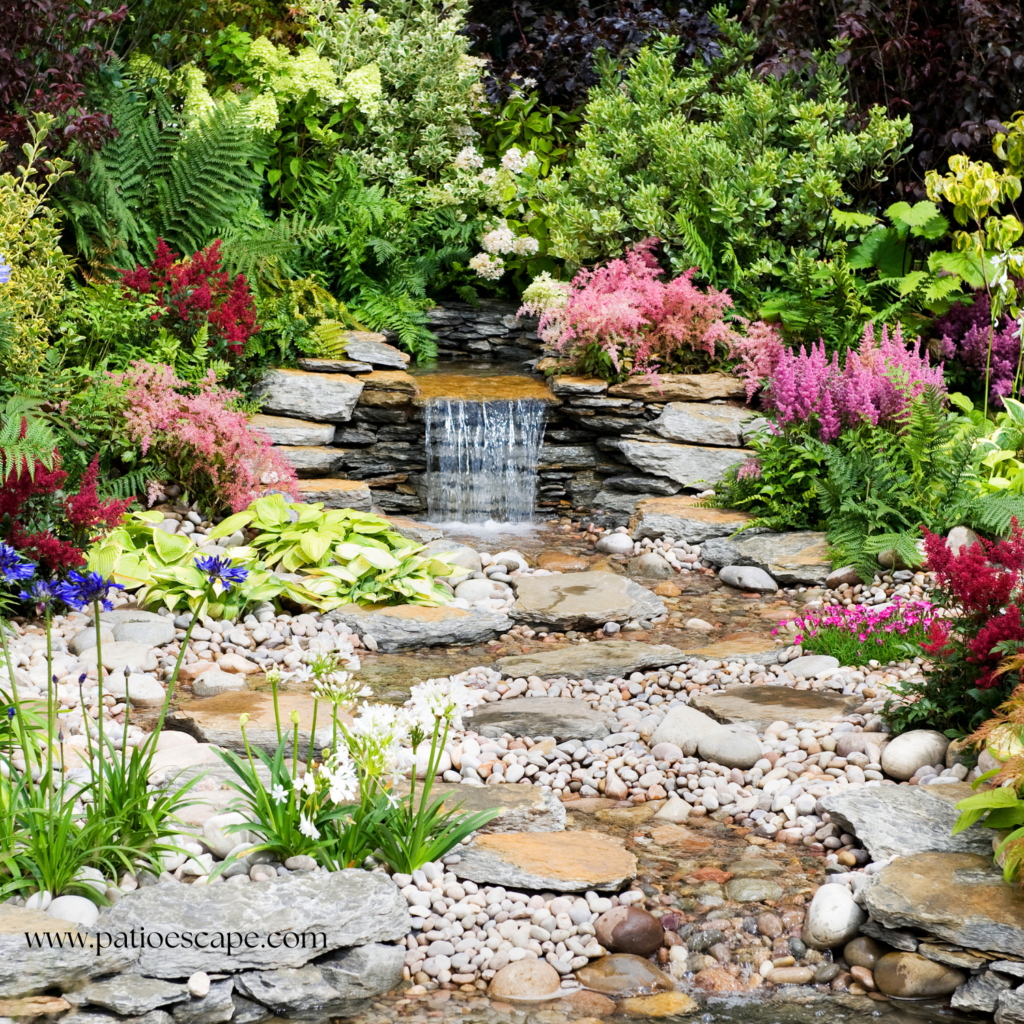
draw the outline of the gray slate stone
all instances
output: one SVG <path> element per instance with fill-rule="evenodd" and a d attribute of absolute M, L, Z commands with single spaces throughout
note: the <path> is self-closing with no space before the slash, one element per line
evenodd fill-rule
<path fill-rule="evenodd" d="M 335 439 L 336 429 L 334 425 L 280 416 L 272 416 L 257 414 L 249 419 L 250 428 L 261 431 L 269 436 L 273 444 L 280 446 L 291 445 L 329 445 Z"/>
<path fill-rule="evenodd" d="M 610 572 L 592 571 L 562 575 L 520 577 L 512 582 L 518 598 L 511 612 L 513 619 L 548 626 L 560 630 L 598 627 L 609 621 L 624 622 L 634 619 L 647 619 L 659 616 L 667 610 L 659 598 L 635 582 Z"/>
<path fill-rule="evenodd" d="M 268 371 L 255 390 L 256 398 L 261 401 L 265 412 L 292 416 L 309 420 L 331 422 L 348 422 L 364 387 L 362 381 L 344 374 L 309 373 L 301 370 L 274 369 Z"/>
<path fill-rule="evenodd" d="M 260 970 L 302 966 L 315 957 L 338 948 L 403 937 L 411 928 L 407 903 L 389 877 L 357 869 L 350 869 L 329 874 L 291 875 L 241 887 L 223 885 L 209 886 L 154 885 L 131 892 L 101 914 L 96 930 L 114 932 L 145 927 L 147 934 L 194 931 L 199 923 L 217 922 L 218 931 L 248 933 L 292 932 L 317 935 L 317 939 L 293 949 L 262 947 L 225 950 L 186 948 L 145 949 L 138 962 L 138 972 L 161 978 L 184 978 L 201 969 L 208 972 Z"/>
<path fill-rule="evenodd" d="M 1024 980 L 1024 961 L 998 960 L 989 963 L 989 967 L 993 970 L 1019 978 Z"/>
<path fill-rule="evenodd" d="M 348 359 L 314 358 L 301 358 L 297 360 L 299 368 L 312 372 L 331 373 L 369 373 L 374 369 L 371 363 Z"/>
<path fill-rule="evenodd" d="M 713 485 L 719 481 L 730 466 L 754 456 L 754 451 L 740 448 L 722 448 L 628 440 L 620 438 L 602 438 L 598 446 L 619 451 L 624 459 L 632 466 L 643 472 L 667 477 L 685 487 L 693 487 L 699 484 Z"/>
<path fill-rule="evenodd" d="M 160 646 L 173 642 L 175 635 L 174 620 L 167 616 L 158 622 L 154 621 L 142 622 L 133 621 L 120 623 L 114 626 L 113 634 L 115 642 L 127 642 L 152 646 Z"/>
<path fill-rule="evenodd" d="M 827 553 L 827 539 L 824 533 L 812 531 L 795 531 L 786 533 L 762 533 L 752 536 L 745 533 L 733 538 L 720 537 L 710 538 L 702 544 L 702 556 L 716 566 L 739 565 L 755 566 L 767 572 L 782 586 L 823 585 L 831 571 L 831 565 Z"/>
<path fill-rule="evenodd" d="M 157 1009 L 140 1016 L 124 1017 L 98 1011 L 83 1010 L 73 1011 L 60 1018 L 61 1024 L 174 1024 L 172 1016 L 164 1010 Z"/>
<path fill-rule="evenodd" d="M 681 489 L 681 485 L 661 477 L 649 475 L 635 474 L 611 476 L 603 481 L 605 489 L 624 492 L 638 496 L 670 496 L 676 494 Z"/>
<path fill-rule="evenodd" d="M 719 572 L 719 577 L 723 583 L 738 589 L 766 593 L 776 592 L 779 588 L 777 584 L 768 573 L 761 569 L 753 566 L 745 566 L 729 565 L 721 568 Z"/>
<path fill-rule="evenodd" d="M 1018 990 L 1001 993 L 994 1020 L 996 1024 L 1024 1024 L 1024 991 Z"/>
<path fill-rule="evenodd" d="M 668 440 L 700 445 L 738 447 L 743 444 L 746 425 L 755 419 L 755 414 L 747 407 L 738 405 L 685 402 L 671 402 L 666 404 L 659 417 L 649 424 L 650 428 Z"/>
<path fill-rule="evenodd" d="M 235 1006 L 232 998 L 233 980 L 229 978 L 223 981 L 211 983 L 209 994 L 199 999 L 191 999 L 175 1006 L 171 1012 L 177 1024 L 219 1024 L 232 1018 L 235 1012 Z"/>
<path fill-rule="evenodd" d="M 805 720 L 827 720 L 836 715 L 846 714 L 860 703 L 860 698 L 813 690 L 797 690 L 784 686 L 759 686 L 736 684 L 723 691 L 693 695 L 690 706 L 725 724 L 748 724 L 761 731 L 773 722 L 782 720 L 793 723 Z"/>
<path fill-rule="evenodd" d="M 959 986 L 951 998 L 952 1008 L 967 1012 L 990 1013 L 995 1011 L 1001 994 L 1013 987 L 1008 979 L 989 971 L 983 974 L 968 979 L 963 985 Z"/>
<path fill-rule="evenodd" d="M 318 965 L 325 981 L 344 997 L 348 999 L 367 999 L 382 995 L 397 987 L 402 980 L 405 951 L 404 947 L 389 944 L 371 943 L 362 946 L 340 951 Z"/>
<path fill-rule="evenodd" d="M 278 453 L 295 471 L 299 477 L 314 477 L 328 475 L 340 470 L 345 460 L 346 454 L 345 449 L 317 446 L 282 446 Z"/>
<path fill-rule="evenodd" d="M 97 1005 L 123 1016 L 138 1016 L 160 1007 L 182 1002 L 190 998 L 186 986 L 132 973 L 128 973 L 97 981 L 90 982 L 75 991 L 73 999 L 81 1004 Z"/>
<path fill-rule="evenodd" d="M 609 716 L 592 708 L 585 700 L 573 698 L 543 697 L 521 698 L 487 704 L 473 709 L 463 716 L 468 726 L 486 737 L 497 738 L 507 732 L 517 736 L 553 736 L 560 741 L 571 739 L 601 739 L 611 734 L 613 730 Z"/>
<path fill-rule="evenodd" d="M 260 1024 L 274 1016 L 270 1010 L 258 1003 L 241 996 L 237 992 L 233 992 L 232 997 L 234 1013 L 231 1019 L 236 1024 Z"/>
<path fill-rule="evenodd" d="M 319 967 L 311 964 L 300 968 L 284 968 L 239 974 L 235 978 L 235 985 L 240 993 L 268 1007 L 278 1015 L 288 1016 L 316 1011 L 326 1014 L 348 1014 L 360 1007 L 346 1004 L 344 998 L 323 977 Z"/>
<path fill-rule="evenodd" d="M 654 496 L 659 492 L 654 491 L 643 493 L 626 493 L 605 488 L 596 493 L 593 500 L 593 506 L 608 512 L 620 513 L 625 516 L 631 516 L 635 513 L 638 502 Z"/>
<path fill-rule="evenodd" d="M 410 359 L 398 349 L 386 343 L 384 335 L 368 332 L 351 331 L 344 343 L 344 349 L 349 358 L 360 362 L 369 363 L 378 368 L 406 369 Z"/>
<path fill-rule="evenodd" d="M 610 675 L 627 677 L 631 672 L 677 664 L 685 657 L 682 651 L 669 645 L 652 645 L 639 642 L 616 640 L 605 640 L 582 645 L 502 658 L 494 662 L 494 667 L 505 676 L 513 678 L 534 675 L 544 678 L 557 677 L 598 680 Z"/>
<path fill-rule="evenodd" d="M 68 989 L 77 983 L 97 976 L 117 973 L 132 965 L 139 957 L 139 950 L 106 948 L 97 956 L 95 939 L 71 924 L 41 912 L 0 904 L 0 991 L 7 999 L 37 994 L 51 988 Z M 41 948 L 29 949 L 26 944 L 25 933 L 40 935 Z M 64 942 L 64 949 L 56 946 L 57 935 Z M 54 935 L 54 946 L 50 945 L 47 935 Z M 72 948 L 68 936 L 70 932 L 76 945 Z M 80 935 L 84 948 L 77 947 Z"/>
<path fill-rule="evenodd" d="M 954 805 L 974 792 L 968 784 L 960 783 L 940 786 L 890 786 L 851 788 L 835 791 L 822 798 L 822 806 L 842 829 L 860 840 L 876 861 L 895 855 L 907 856 L 928 851 L 981 854 L 991 856 L 991 837 L 989 830 L 978 827 L 968 829 L 954 836 L 950 833 L 959 815 Z"/>
<path fill-rule="evenodd" d="M 513 621 L 506 614 L 446 607 L 432 608 L 410 605 L 373 609 L 365 609 L 357 605 L 345 605 L 329 613 L 328 618 L 336 622 L 343 622 L 361 635 L 370 634 L 376 641 L 380 651 L 388 653 L 428 646 L 472 644 L 492 639 L 511 628 Z"/>
<path fill-rule="evenodd" d="M 548 832 L 564 832 L 566 820 L 566 809 L 562 801 L 549 790 L 544 792 L 540 786 L 502 785 L 485 786 L 435 782 L 431 790 L 431 798 L 444 797 L 446 811 L 459 805 L 466 814 L 495 809 L 497 816 L 477 830 L 481 833 Z M 401 796 L 410 792 L 410 784 L 404 779 L 399 781 L 397 791 Z"/>

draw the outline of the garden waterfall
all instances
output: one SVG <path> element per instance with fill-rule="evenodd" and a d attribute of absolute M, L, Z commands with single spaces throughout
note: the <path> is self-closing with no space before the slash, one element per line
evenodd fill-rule
<path fill-rule="evenodd" d="M 484 522 L 488 520 L 512 523 L 526 522 L 531 519 L 535 500 L 539 451 L 543 436 L 545 404 L 535 399 L 472 401 L 450 398 L 437 398 L 425 407 L 427 462 L 427 502 L 431 521 Z"/>

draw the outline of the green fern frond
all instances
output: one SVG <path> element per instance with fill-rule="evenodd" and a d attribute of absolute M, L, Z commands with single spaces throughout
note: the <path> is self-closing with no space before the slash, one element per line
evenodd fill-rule
<path fill-rule="evenodd" d="M 26 469 L 33 479 L 36 462 L 40 462 L 48 469 L 52 469 L 56 438 L 51 426 L 38 409 L 42 400 L 16 395 L 8 400 L 0 416 L 0 481 L 12 474 L 18 474 Z"/>

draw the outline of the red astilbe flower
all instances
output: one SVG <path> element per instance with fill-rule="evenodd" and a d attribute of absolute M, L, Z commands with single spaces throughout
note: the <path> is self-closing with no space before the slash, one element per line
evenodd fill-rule
<path fill-rule="evenodd" d="M 104 502 L 99 499 L 97 491 L 99 467 L 99 457 L 97 454 L 90 463 L 79 484 L 78 494 L 70 495 L 65 499 L 66 514 L 68 521 L 75 530 L 90 531 L 102 526 L 109 530 L 119 525 L 124 514 L 133 503 L 135 499 L 110 499 Z"/>
<path fill-rule="evenodd" d="M 206 325 L 209 330 L 209 344 L 223 342 L 231 353 L 239 355 L 245 343 L 257 329 L 255 304 L 244 274 L 231 278 L 221 267 L 221 240 L 217 240 L 206 248 L 183 260 L 160 238 L 150 267 L 137 266 L 135 270 L 122 273 L 122 285 L 126 294 L 152 294 L 157 298 L 162 312 L 153 313 L 153 319 L 165 318 L 167 329 L 183 328 L 190 336 Z"/>

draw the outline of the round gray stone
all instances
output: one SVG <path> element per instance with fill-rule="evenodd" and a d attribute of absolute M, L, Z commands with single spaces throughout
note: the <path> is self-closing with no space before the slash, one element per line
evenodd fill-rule
<path fill-rule="evenodd" d="M 115 641 L 144 644 L 155 647 L 170 643 L 174 640 L 175 630 L 173 619 L 169 617 L 154 621 L 132 621 L 119 623 L 113 627 L 113 634 Z"/>
<path fill-rule="evenodd" d="M 743 590 L 769 593 L 778 591 L 778 585 L 766 571 L 753 566 L 745 566 L 727 565 L 720 570 L 719 577 L 725 584 Z"/>
<path fill-rule="evenodd" d="M 697 750 L 702 759 L 730 768 L 750 769 L 762 756 L 761 744 L 754 735 L 745 733 L 733 733 L 722 730 L 700 739 Z"/>
<path fill-rule="evenodd" d="M 783 889 L 779 884 L 769 879 L 757 878 L 734 878 L 727 883 L 726 890 L 727 899 L 737 902 L 761 902 L 767 900 L 778 900 L 783 894 Z"/>
<path fill-rule="evenodd" d="M 840 668 L 840 661 L 834 657 L 823 655 L 807 655 L 786 663 L 786 671 L 791 672 L 797 679 L 812 678 L 825 671 Z"/>

